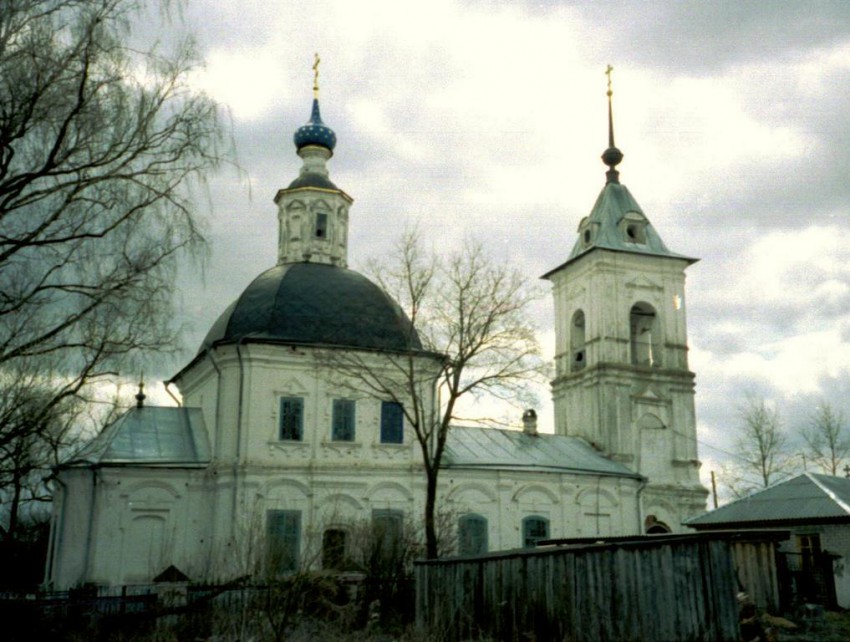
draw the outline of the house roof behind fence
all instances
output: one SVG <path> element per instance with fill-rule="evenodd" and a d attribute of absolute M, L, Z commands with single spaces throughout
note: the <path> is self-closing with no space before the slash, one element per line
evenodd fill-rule
<path fill-rule="evenodd" d="M 712 511 L 685 521 L 685 525 L 698 529 L 750 524 L 754 526 L 795 522 L 831 520 L 850 521 L 850 479 L 811 473 L 805 473 L 798 476 L 742 498 Z"/>

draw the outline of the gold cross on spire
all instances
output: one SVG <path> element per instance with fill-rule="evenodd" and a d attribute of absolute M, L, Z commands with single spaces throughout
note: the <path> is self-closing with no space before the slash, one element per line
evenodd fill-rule
<path fill-rule="evenodd" d="M 319 89 L 318 82 L 319 70 L 320 58 L 318 53 L 315 53 L 315 61 L 313 66 L 314 74 L 314 81 L 313 86 L 314 98 L 318 98 Z"/>
<path fill-rule="evenodd" d="M 612 84 L 611 75 L 614 68 L 609 64 L 606 69 L 605 73 L 607 77 L 607 94 L 610 98 L 613 94 L 612 89 Z"/>

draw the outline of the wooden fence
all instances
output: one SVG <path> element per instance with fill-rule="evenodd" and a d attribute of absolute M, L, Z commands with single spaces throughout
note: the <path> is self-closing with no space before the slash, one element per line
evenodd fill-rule
<path fill-rule="evenodd" d="M 758 547 L 776 537 L 753 534 L 702 534 L 688 535 L 668 535 L 610 539 L 593 543 L 563 540 L 534 549 L 518 550 L 471 558 L 425 561 L 416 563 L 417 626 L 447 641 L 489 639 L 507 642 L 655 642 L 688 641 L 737 642 L 739 638 L 737 594 L 739 590 L 732 545 L 745 547 L 748 540 Z"/>

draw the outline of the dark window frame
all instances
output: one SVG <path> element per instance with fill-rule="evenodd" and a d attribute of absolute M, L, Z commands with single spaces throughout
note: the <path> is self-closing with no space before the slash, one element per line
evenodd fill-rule
<path fill-rule="evenodd" d="M 381 401 L 381 408 L 380 431 L 380 442 L 383 444 L 404 444 L 404 410 L 402 404 L 394 401 Z"/>
<path fill-rule="evenodd" d="M 332 441 L 345 442 L 351 442 L 355 441 L 356 433 L 356 401 L 348 399 L 333 399 L 332 414 L 331 437 Z"/>
<path fill-rule="evenodd" d="M 304 419 L 304 401 L 303 397 L 288 396 L 284 397 L 280 397 L 279 404 L 278 433 L 278 437 L 280 441 L 303 441 L 304 433 L 303 427 Z"/>
<path fill-rule="evenodd" d="M 525 517 L 522 521 L 523 548 L 532 548 L 536 546 L 537 542 L 550 538 L 550 520 L 540 515 L 530 515 Z"/>
<path fill-rule="evenodd" d="M 314 233 L 315 238 L 323 239 L 327 239 L 328 235 L 328 223 L 329 217 L 327 213 L 323 212 L 318 212 L 316 215 Z"/>
<path fill-rule="evenodd" d="M 342 570 L 345 565 L 348 542 L 348 534 L 344 529 L 331 527 L 325 530 L 322 535 L 322 569 Z"/>
<path fill-rule="evenodd" d="M 269 509 L 266 514 L 266 544 L 268 569 L 273 574 L 277 574 L 296 571 L 300 562 L 301 530 L 301 510 L 296 510 Z"/>
<path fill-rule="evenodd" d="M 488 552 L 488 530 L 489 526 L 487 518 L 479 514 L 471 513 L 460 517 L 458 521 L 458 555 L 480 555 Z"/>

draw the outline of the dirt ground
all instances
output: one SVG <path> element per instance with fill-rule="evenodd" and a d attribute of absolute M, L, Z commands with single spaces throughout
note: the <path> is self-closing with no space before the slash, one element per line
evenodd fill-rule
<path fill-rule="evenodd" d="M 798 626 L 793 630 L 782 623 L 772 623 L 769 618 L 764 619 L 764 624 L 768 627 L 772 625 L 777 634 L 777 642 L 850 642 L 850 610 L 841 612 L 827 612 L 810 620 L 798 618 L 789 620 Z"/>

